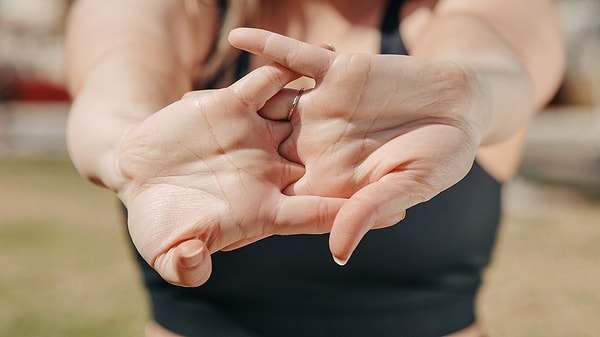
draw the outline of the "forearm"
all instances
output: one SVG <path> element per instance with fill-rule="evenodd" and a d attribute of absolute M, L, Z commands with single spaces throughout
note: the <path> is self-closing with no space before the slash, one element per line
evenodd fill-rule
<path fill-rule="evenodd" d="M 547 103 L 559 86 L 564 66 L 564 55 L 558 19 L 551 2 L 546 0 L 517 1 L 493 1 L 481 2 L 466 0 L 442 0 L 432 12 L 422 11 L 408 21 L 410 55 L 449 60 L 459 65 L 467 72 L 474 93 L 473 118 L 481 130 L 482 144 L 496 143 L 523 129 L 536 111 Z"/>
<path fill-rule="evenodd" d="M 118 143 L 125 131 L 180 97 L 185 92 L 191 89 L 191 80 L 194 66 L 207 51 L 193 42 L 197 38 L 192 31 L 193 24 L 186 21 L 186 14 L 181 2 L 145 0 L 112 1 L 80 0 L 70 16 L 67 33 L 67 63 L 69 86 L 75 99 L 69 117 L 67 133 L 67 142 L 73 162 L 82 175 L 98 184 L 117 190 L 119 185 L 118 161 L 115 157 L 118 150 Z M 205 20 L 208 30 L 212 21 Z M 212 13 L 206 13 L 208 18 L 213 17 Z M 142 8 L 144 16 L 138 14 Z M 210 46 L 210 41 L 202 45 Z"/>
<path fill-rule="evenodd" d="M 190 89 L 189 76 L 173 68 L 164 68 L 143 64 L 148 62 L 133 54 L 115 52 L 115 54 L 98 63 L 86 73 L 86 78 L 76 96 L 69 115 L 67 131 L 67 143 L 70 155 L 75 166 L 84 177 L 100 185 L 117 190 L 121 182 L 118 167 L 118 144 L 124 132 L 129 128 L 136 125 L 155 112 L 179 98 L 182 94 Z M 163 60 L 163 65 L 169 64 Z"/>

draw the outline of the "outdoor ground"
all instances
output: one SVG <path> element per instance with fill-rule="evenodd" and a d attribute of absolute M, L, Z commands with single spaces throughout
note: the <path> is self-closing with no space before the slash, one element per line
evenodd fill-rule
<path fill-rule="evenodd" d="M 66 161 L 0 161 L 0 336 L 13 337 L 108 337 L 143 336 L 143 325 L 146 316 L 145 297 L 137 282 L 137 275 L 129 253 L 113 195 L 83 181 Z"/>
<path fill-rule="evenodd" d="M 138 275 L 130 255 L 118 213 L 117 203 L 112 195 L 81 180 L 67 161 L 0 160 L 0 336 L 21 337 L 142 336 L 144 322 L 147 316 L 145 295 L 138 282 Z M 489 336 L 525 337 L 598 336 L 600 326 L 600 199 L 591 198 L 565 187 L 540 184 L 519 177 L 506 187 L 505 194 L 505 214 L 493 263 L 486 273 L 486 282 L 481 294 L 478 309 L 482 323 L 489 329 Z"/>

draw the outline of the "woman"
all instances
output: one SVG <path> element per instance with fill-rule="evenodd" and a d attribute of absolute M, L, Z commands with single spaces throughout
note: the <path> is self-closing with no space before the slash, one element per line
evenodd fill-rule
<path fill-rule="evenodd" d="M 129 230 L 136 247 L 147 264 L 140 260 L 152 302 L 154 321 L 148 325 L 147 336 L 334 336 L 351 335 L 438 336 L 481 336 L 473 309 L 481 271 L 488 263 L 498 222 L 500 185 L 515 173 L 527 124 L 533 114 L 551 98 L 561 79 L 563 55 L 557 16 L 550 0 L 336 1 L 210 1 L 82 0 L 74 7 L 69 24 L 68 46 L 70 86 L 75 98 L 69 122 L 68 143 L 74 163 L 83 176 L 116 192 L 127 208 Z M 233 26 L 253 26 L 264 30 L 234 30 L 229 37 L 231 45 L 257 55 L 232 53 L 226 39 Z M 327 232 L 331 235 L 271 236 L 275 234 L 310 234 Z M 327 240 L 332 254 L 341 269 L 328 260 Z M 225 88 L 195 91 L 179 98 L 191 89 Z"/>

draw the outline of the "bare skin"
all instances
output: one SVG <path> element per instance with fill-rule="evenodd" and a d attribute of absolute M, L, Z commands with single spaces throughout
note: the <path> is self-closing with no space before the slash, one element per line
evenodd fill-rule
<path fill-rule="evenodd" d="M 266 32 L 242 30 L 234 31 L 230 38 L 233 45 L 280 63 L 305 76 L 296 86 L 308 86 L 307 78 L 317 81 L 315 89 L 304 94 L 299 110 L 303 114 L 291 138 L 282 145 L 282 153 L 288 158 L 306 165 L 308 174 L 286 191 L 293 194 L 312 194 L 351 198 L 337 217 L 332 229 L 330 247 L 337 262 L 345 263 L 363 235 L 369 230 L 392 224 L 404 216 L 398 211 L 425 201 L 462 179 L 476 156 L 497 180 L 504 181 L 512 175 L 518 165 L 523 131 L 536 108 L 548 99 L 547 83 L 538 79 L 542 71 L 521 54 L 529 53 L 536 57 L 543 56 L 534 49 L 513 50 L 510 44 L 522 42 L 514 34 L 501 33 L 481 21 L 485 18 L 494 23 L 494 14 L 487 8 L 469 10 L 447 0 L 437 4 L 435 9 L 441 13 L 433 13 L 427 1 L 421 9 L 413 3 L 406 16 L 405 30 L 414 35 L 425 35 L 423 39 L 408 38 L 412 58 L 376 55 L 374 40 L 379 20 L 377 9 L 364 12 L 359 25 L 362 29 L 343 30 L 344 19 L 336 26 L 335 15 L 326 18 L 318 17 L 312 25 L 310 14 L 344 13 L 346 18 L 354 17 L 335 3 L 328 8 L 318 1 L 308 1 L 306 7 L 298 5 L 278 9 L 286 15 L 264 15 L 284 19 L 283 28 L 278 20 L 259 24 L 274 31 L 283 30 L 285 36 L 294 34 L 315 45 L 318 39 L 330 39 L 330 44 L 343 46 L 335 53 Z M 285 27 L 294 27 L 295 20 L 309 20 L 306 27 L 313 27 L 324 21 L 334 28 L 311 36 L 312 30 L 285 32 Z M 458 34 L 453 31 L 474 31 L 473 41 L 458 39 L 453 45 L 447 42 Z M 431 36 L 424 23 L 451 33 Z M 339 180 L 322 181 L 327 172 L 335 172 Z M 549 26 L 540 28 L 544 37 L 556 32 Z M 265 111 L 263 115 L 273 119 L 282 117 Z M 514 5 L 513 14 L 525 8 Z M 289 103 L 289 93 L 281 100 Z M 343 53 L 348 47 L 352 53 Z M 363 39 L 353 39 L 357 34 Z"/>
<path fill-rule="evenodd" d="M 94 16 L 74 15 L 70 37 L 73 47 L 69 53 L 71 90 L 77 97 L 69 122 L 69 146 L 74 163 L 83 176 L 116 192 L 131 211 L 130 228 L 135 244 L 145 258 L 171 283 L 187 286 L 201 285 L 210 275 L 210 252 L 225 248 L 234 248 L 275 233 L 332 232 L 330 244 L 334 259 L 344 264 L 366 231 L 390 225 L 403 216 L 402 210 L 428 199 L 462 178 L 475 158 L 494 177 L 502 182 L 510 178 L 518 165 L 524 131 L 536 108 L 543 106 L 558 85 L 562 64 L 561 48 L 551 7 L 546 0 L 481 2 L 476 0 L 409 1 L 402 12 L 402 35 L 415 60 L 393 57 L 399 68 L 424 69 L 430 66 L 452 76 L 453 83 L 462 85 L 464 92 L 443 91 L 457 106 L 451 111 L 435 110 L 419 115 L 430 101 L 418 99 L 399 116 L 371 103 L 390 101 L 388 96 L 399 91 L 377 76 L 368 76 L 354 88 L 348 78 L 341 77 L 343 64 L 352 64 L 353 75 L 370 75 L 365 66 L 382 69 L 378 49 L 378 28 L 385 1 L 265 1 L 257 26 L 312 44 L 329 43 L 336 47 L 336 53 L 320 49 L 323 61 L 313 63 L 299 53 L 282 56 L 263 46 L 258 35 L 245 44 L 233 38 L 234 45 L 263 55 L 252 60 L 254 68 L 274 60 L 307 77 L 288 85 L 293 88 L 319 86 L 305 93 L 292 122 L 297 125 L 302 118 L 302 133 L 296 130 L 277 152 L 278 144 L 289 136 L 290 124 L 275 121 L 286 113 L 296 90 L 277 91 L 296 75 L 278 72 L 276 84 L 265 84 L 268 95 L 242 83 L 218 92 L 195 93 L 181 98 L 191 87 L 193 70 L 207 58 L 216 30 L 216 10 L 203 0 L 198 16 L 190 16 L 183 3 L 141 0 L 113 1 L 82 0 L 78 8 Z M 229 101 L 232 96 L 239 104 L 223 113 L 269 132 L 268 144 L 258 144 L 249 131 L 236 140 L 210 128 L 229 129 L 211 117 L 221 112 L 200 107 L 206 101 Z M 248 185 L 248 195 L 264 192 L 280 214 L 262 212 L 247 218 L 247 207 L 228 190 L 241 182 Z M 316 160 L 328 152 L 345 164 L 337 169 L 353 182 L 349 187 L 335 180 L 322 187 L 317 177 L 332 164 Z M 370 201 L 360 210 L 363 223 L 350 226 L 336 226 L 338 210 L 353 198 Z M 286 216 L 285 205 L 289 200 L 317 204 L 321 213 L 310 215 L 290 228 L 293 211 Z M 214 190 L 199 188 L 194 179 L 210 171 L 230 184 Z M 351 93 L 366 89 L 370 94 L 358 101 L 347 101 L 331 88 L 341 84 Z M 332 137 L 323 148 L 316 147 L 309 137 L 326 126 Z M 187 202 L 200 196 L 212 206 L 212 226 L 202 226 L 206 219 L 205 204 L 189 207 Z M 386 162 L 386 152 L 396 152 L 398 147 L 413 149 L 395 162 Z M 147 328 L 147 336 L 174 336 L 153 322 Z M 188 125 L 203 122 L 202 141 L 195 142 Z M 279 223 L 253 231 L 240 223 Z M 481 333 L 474 325 L 454 336 L 477 336 Z M 184 225 L 180 231 L 164 238 L 161 233 L 174 231 L 173 216 Z M 278 42 L 284 50 L 297 52 L 295 43 L 285 39 Z M 327 119 L 321 118 L 314 107 L 328 103 Z M 415 192 L 401 196 L 396 188 L 387 187 L 389 182 Z M 251 161 L 267 158 L 271 166 L 257 168 Z M 224 164 L 233 156 L 245 165 L 233 167 Z M 444 82 L 436 76 L 424 76 L 428 84 Z M 375 117 L 394 122 L 391 126 L 376 123 Z M 237 143 L 247 152 L 220 145 Z M 420 80 L 423 72 L 408 74 L 408 78 Z M 357 164 L 363 171 L 347 172 L 347 168 Z M 392 202 L 373 202 L 379 194 Z M 538 12 L 537 22 L 523 13 Z M 113 24 L 107 28 L 101 21 L 108 16 Z M 266 119 L 247 115 L 255 109 Z M 200 157 L 206 165 L 189 165 Z M 148 9 L 144 16 L 136 15 L 141 7 Z M 275 179 L 262 181 L 256 177 L 271 177 L 275 171 Z M 197 116 L 186 114 L 195 105 Z M 306 175 L 301 167 L 291 162 L 306 164 Z M 452 141 L 440 141 L 439 132 Z M 172 162 L 152 159 L 174 157 Z M 208 143 L 219 145 L 213 148 L 201 146 Z M 166 27 L 149 31 L 143 27 Z M 316 226 L 308 226 L 315 219 L 320 219 Z M 119 6 L 118 16 L 111 8 Z M 439 165 L 448 170 L 440 174 Z M 160 139 L 154 137 L 161 128 Z"/>
<path fill-rule="evenodd" d="M 255 112 L 296 75 L 278 66 L 257 68 L 257 70 L 225 89 L 191 92 L 128 130 L 121 141 L 119 164 L 123 177 L 123 184 L 118 193 L 119 197 L 128 208 L 128 222 L 130 234 L 141 255 L 170 283 L 183 286 L 199 286 L 207 280 L 211 271 L 210 254 L 241 242 L 252 242 L 267 235 L 303 232 L 310 233 L 325 233 L 331 231 L 329 226 L 344 200 L 305 195 L 288 196 L 281 191 L 304 175 L 304 168 L 281 157 L 278 152 L 278 146 L 290 133 L 289 123 L 266 120 Z M 170 120 L 179 122 L 177 135 L 162 126 Z M 232 125 L 237 125 L 235 132 L 222 132 Z"/>

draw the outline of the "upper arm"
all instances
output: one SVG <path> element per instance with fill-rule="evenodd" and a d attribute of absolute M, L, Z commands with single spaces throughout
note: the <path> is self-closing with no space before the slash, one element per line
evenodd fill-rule
<path fill-rule="evenodd" d="M 67 26 L 67 45 L 68 78 L 72 89 L 76 91 L 80 86 L 86 73 L 105 58 L 116 53 L 134 54 L 141 59 L 151 59 L 154 67 L 161 67 L 184 71 L 191 75 L 193 69 L 208 55 L 214 39 L 217 23 L 216 7 L 201 1 L 173 0 L 79 0 L 75 4 L 70 14 Z"/>
<path fill-rule="evenodd" d="M 482 27 L 488 29 L 517 55 L 527 70 L 534 85 L 538 104 L 542 104 L 551 98 L 559 84 L 564 70 L 565 56 L 562 28 L 554 0 L 438 0 L 432 10 L 413 11 L 405 20 L 409 37 L 409 42 L 418 45 L 424 28 L 440 18 L 455 17 L 459 20 L 467 18 L 480 21 Z M 470 31 L 463 31 L 451 42 L 467 46 L 469 37 L 475 36 L 478 32 Z"/>
<path fill-rule="evenodd" d="M 552 94 L 562 77 L 565 60 L 565 52 L 562 28 L 554 0 L 441 0 L 437 9 L 442 13 L 462 12 L 471 13 L 478 16 L 489 24 L 513 49 L 524 63 L 537 87 L 537 91 Z M 550 99 L 547 94 L 542 100 Z"/>

